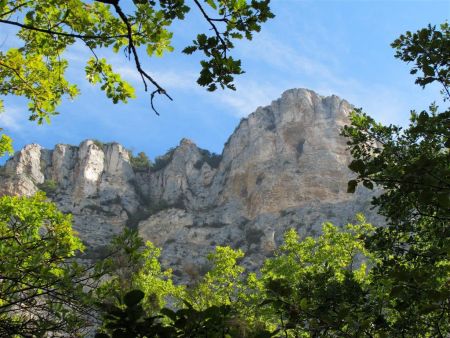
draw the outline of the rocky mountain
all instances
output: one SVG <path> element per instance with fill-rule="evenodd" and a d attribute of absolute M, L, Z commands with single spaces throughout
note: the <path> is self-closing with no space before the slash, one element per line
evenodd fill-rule
<path fill-rule="evenodd" d="M 78 146 L 59 144 L 52 151 L 35 144 L 28 145 L 12 157 L 0 171 L 0 194 L 31 195 L 39 189 L 45 190 L 62 211 L 72 213 L 75 228 L 87 245 L 91 256 L 99 254 L 113 235 L 118 233 L 125 227 L 137 227 L 142 237 L 163 248 L 163 264 L 172 266 L 177 277 L 189 275 L 193 279 L 205 269 L 205 258 L 215 245 L 229 245 L 246 251 L 245 265 L 255 266 L 274 250 L 281 241 L 284 231 L 293 227 L 303 234 L 316 234 L 320 231 L 322 222 L 329 221 L 340 224 L 353 220 L 356 213 L 363 212 L 376 223 L 380 219 L 369 209 L 371 192 L 361 189 L 354 194 L 346 193 L 347 183 L 352 176 L 347 166 L 351 159 L 346 147 L 346 140 L 339 135 L 340 128 L 349 122 L 348 115 L 353 108 L 348 102 L 336 96 L 323 97 L 307 89 L 293 89 L 285 92 L 268 106 L 259 108 L 240 123 L 225 145 L 221 156 L 213 156 L 209 152 L 199 148 L 191 140 L 183 139 L 177 147 L 158 159 L 152 168 L 134 166 L 128 151 L 118 143 L 104 144 L 89 139 Z"/>

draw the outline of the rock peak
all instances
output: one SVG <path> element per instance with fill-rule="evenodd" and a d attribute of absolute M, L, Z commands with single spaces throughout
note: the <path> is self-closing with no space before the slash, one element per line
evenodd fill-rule
<path fill-rule="evenodd" d="M 74 227 L 92 252 L 100 251 L 113 235 L 118 233 L 126 226 L 138 228 L 141 236 L 163 247 L 163 261 L 173 267 L 175 275 L 183 275 L 185 266 L 202 266 L 202 261 L 215 245 L 229 245 L 247 252 L 246 262 L 251 265 L 259 261 L 279 244 L 286 229 L 294 227 L 302 234 L 312 235 L 318 231 L 323 221 L 351 220 L 357 212 L 365 212 L 370 218 L 369 195 L 360 191 L 356 195 L 346 194 L 347 182 L 352 176 L 347 166 L 351 159 L 347 149 L 346 140 L 340 136 L 340 128 L 347 123 L 352 106 L 337 96 L 322 96 L 309 89 L 289 89 L 268 106 L 260 107 L 240 123 L 225 145 L 221 155 L 213 154 L 197 147 L 191 140 L 184 138 L 177 147 L 157 158 L 153 164 L 145 163 L 130 159 L 128 150 L 116 143 L 105 143 L 95 140 L 84 140 L 79 146 L 57 145 L 54 150 L 46 150 L 37 145 L 29 145 L 8 161 L 5 168 L 0 168 L 0 193 L 30 195 L 40 189 L 46 190 L 61 210 L 74 214 Z"/>
<path fill-rule="evenodd" d="M 194 142 L 191 140 L 187 138 L 182 138 L 179 144 L 179 146 L 196 146 Z"/>

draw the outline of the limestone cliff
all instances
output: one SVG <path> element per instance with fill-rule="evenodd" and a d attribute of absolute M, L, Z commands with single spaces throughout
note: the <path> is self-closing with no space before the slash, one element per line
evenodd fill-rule
<path fill-rule="evenodd" d="M 29 145 L 14 155 L 1 170 L 0 194 L 14 194 L 29 195 L 35 193 L 39 188 L 48 190 L 50 196 L 63 211 L 73 213 L 75 227 L 94 255 L 113 236 L 127 226 L 138 227 L 141 236 L 154 242 L 163 248 L 163 262 L 174 267 L 176 275 L 181 276 L 188 272 L 193 275 L 201 271 L 206 254 L 216 245 L 229 245 L 247 252 L 246 265 L 256 265 L 279 244 L 286 229 L 293 227 L 303 234 L 317 234 L 322 222 L 328 220 L 341 224 L 352 219 L 357 212 L 364 212 L 374 219 L 378 216 L 369 211 L 370 193 L 360 188 L 355 195 L 346 193 L 347 181 L 352 177 L 347 167 L 350 159 L 345 140 L 339 134 L 340 128 L 348 122 L 348 115 L 352 108 L 349 103 L 335 96 L 324 97 L 305 89 L 291 89 L 267 107 L 260 107 L 240 123 L 225 145 L 221 157 L 211 158 L 209 153 L 199 148 L 191 141 L 183 139 L 178 146 L 159 160 L 158 165 L 146 170 L 133 168 L 128 150 L 116 143 L 104 144 L 90 140 L 82 142 L 78 147 L 59 144 L 52 150 L 47 150 L 35 144 Z"/>

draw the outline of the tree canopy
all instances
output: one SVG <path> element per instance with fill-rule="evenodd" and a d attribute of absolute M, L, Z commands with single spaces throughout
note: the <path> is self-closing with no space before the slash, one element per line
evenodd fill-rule
<path fill-rule="evenodd" d="M 89 320 L 85 316 L 88 310 L 83 300 L 86 295 L 83 291 L 83 286 L 90 285 L 85 268 L 77 264 L 73 258 L 77 252 L 83 249 L 82 243 L 75 235 L 71 225 L 71 216 L 62 214 L 53 203 L 45 202 L 45 194 L 39 193 L 32 198 L 4 196 L 0 198 L 0 336 L 9 337 L 16 335 L 42 335 L 48 332 L 68 332 L 77 331 L 81 322 L 85 325 Z"/>
<path fill-rule="evenodd" d="M 374 287 L 390 296 L 387 302 L 383 304 L 384 313 L 390 314 L 390 320 L 383 316 L 392 335 L 403 336 L 430 336 L 443 337 L 449 334 L 448 316 L 450 308 L 450 258 L 450 111 L 448 107 L 441 110 L 433 102 L 428 111 L 411 112 L 410 125 L 406 128 L 380 125 L 359 109 L 351 115 L 351 125 L 344 128 L 343 134 L 349 138 L 349 146 L 354 159 L 349 167 L 358 175 L 357 179 L 349 182 L 349 191 L 353 192 L 360 181 L 368 188 L 378 185 L 383 191 L 372 203 L 387 220 L 387 226 L 378 228 L 375 233 L 367 238 L 365 246 L 382 262 L 374 267 L 373 273 L 377 282 Z M 446 23 L 439 28 L 430 25 L 414 33 L 410 32 L 400 36 L 392 45 L 396 50 L 395 56 L 403 61 L 414 64 L 410 74 L 418 74 L 416 83 L 424 87 L 434 82 L 441 84 L 444 103 L 450 99 L 449 85 L 450 35 L 450 26 Z"/>
<path fill-rule="evenodd" d="M 198 52 L 204 54 L 198 83 L 213 92 L 218 86 L 234 89 L 233 77 L 242 73 L 241 63 L 230 54 L 236 40 L 244 38 L 251 40 L 254 33 L 260 31 L 262 23 L 274 17 L 269 7 L 270 0 L 231 0 L 195 0 L 189 5 L 183 0 L 145 0 L 129 2 L 117 0 L 98 0 L 92 1 L 70 0 L 65 1 L 3 0 L 0 4 L 0 24 L 18 27 L 17 37 L 19 41 L 17 46 L 0 52 L 0 94 L 24 96 L 29 102 L 30 119 L 41 123 L 57 113 L 57 108 L 63 97 L 73 98 L 79 94 L 78 87 L 66 79 L 65 74 L 69 63 L 64 54 L 68 47 L 79 42 L 91 55 L 86 61 L 85 72 L 87 80 L 94 84 L 100 84 L 101 88 L 114 103 L 125 102 L 136 95 L 134 88 L 115 71 L 108 60 L 97 56 L 96 51 L 106 48 L 115 52 L 124 51 L 126 56 L 134 65 L 142 80 L 144 89 L 150 93 L 152 109 L 155 93 L 173 99 L 151 74 L 151 70 L 144 69 L 141 64 L 143 49 L 148 56 L 161 56 L 165 53 L 173 51 L 171 26 L 177 20 L 184 20 L 192 8 L 197 10 L 212 30 L 207 34 L 200 31 L 193 42 L 182 51 L 187 54 Z"/>

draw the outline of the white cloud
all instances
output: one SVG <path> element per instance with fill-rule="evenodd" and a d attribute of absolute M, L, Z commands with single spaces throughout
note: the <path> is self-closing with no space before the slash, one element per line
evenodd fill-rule
<path fill-rule="evenodd" d="M 333 60 L 329 62 L 323 58 L 323 47 L 316 44 L 317 48 L 310 48 L 306 51 L 301 47 L 293 47 L 268 34 L 263 34 L 255 39 L 252 44 L 246 44 L 242 46 L 243 57 L 248 58 L 255 62 L 263 62 L 262 68 L 267 69 L 269 74 L 277 74 L 277 81 L 268 87 L 254 81 L 248 92 L 244 91 L 244 96 L 237 98 L 231 96 L 227 101 L 237 107 L 245 107 L 246 102 L 250 104 L 254 101 L 256 106 L 268 101 L 264 94 L 272 95 L 271 99 L 275 99 L 284 91 L 291 88 L 305 87 L 313 90 L 322 95 L 337 95 L 358 107 L 362 107 L 367 112 L 383 123 L 391 123 L 406 124 L 411 106 L 411 93 L 407 90 L 393 86 L 388 83 L 363 83 L 350 74 L 343 76 L 338 63 Z M 310 47 L 315 44 L 306 43 Z M 411 85 L 411 91 L 416 89 Z"/>
<path fill-rule="evenodd" d="M 82 65 L 85 61 L 93 55 L 86 46 L 85 44 L 78 41 L 74 44 L 69 46 L 66 51 L 65 50 L 64 56 L 71 64 L 73 67 L 75 63 L 75 65 L 78 66 Z"/>
<path fill-rule="evenodd" d="M 279 88 L 270 84 L 253 81 L 243 80 L 237 80 L 236 83 L 237 91 L 225 90 L 224 91 L 218 90 L 217 92 L 204 94 L 209 95 L 215 99 L 231 108 L 231 114 L 238 117 L 244 117 L 255 111 L 257 107 L 269 105 L 274 100 L 279 97 L 281 93 Z"/>
<path fill-rule="evenodd" d="M 339 78 L 334 75 L 327 63 L 323 63 L 319 61 L 323 52 L 318 50 L 309 49 L 308 52 L 312 57 L 305 56 L 305 52 L 301 46 L 298 48 L 289 46 L 280 41 L 280 39 L 272 36 L 266 33 L 266 34 L 256 37 L 254 41 L 250 44 L 242 44 L 239 49 L 244 58 L 259 62 L 263 61 L 267 67 L 274 68 L 280 71 L 280 77 L 285 73 L 292 75 L 297 74 L 302 76 L 317 77 L 334 82 L 339 82 Z M 316 57 L 314 54 L 318 54 Z"/>
<path fill-rule="evenodd" d="M 286 44 L 278 38 L 266 33 L 257 36 L 251 43 L 244 43 L 239 45 L 236 56 L 244 58 L 244 65 L 253 63 L 260 64 L 258 68 L 265 71 L 258 73 L 248 74 L 236 77 L 236 91 L 227 90 L 210 93 L 196 83 L 198 73 L 190 68 L 186 68 L 186 64 L 175 64 L 163 69 L 159 67 L 153 68 L 147 64 L 143 66 L 147 72 L 164 88 L 171 94 L 175 90 L 186 93 L 193 99 L 197 97 L 210 101 L 215 100 L 229 107 L 230 114 L 239 117 L 244 117 L 256 110 L 258 106 L 268 105 L 271 101 L 277 99 L 286 89 L 304 87 L 314 90 L 322 95 L 328 95 L 335 94 L 362 108 L 383 122 L 404 123 L 408 115 L 410 99 L 407 94 L 398 88 L 394 88 L 388 84 L 362 83 L 351 76 L 345 76 L 341 74 L 339 62 L 326 48 L 332 46 L 336 47 L 339 42 L 328 36 L 329 41 L 323 44 L 318 43 L 314 37 L 310 38 L 303 36 L 295 40 L 300 41 L 295 44 Z M 126 60 L 123 56 L 109 52 L 105 55 L 109 62 L 113 65 L 113 69 L 133 84 L 138 91 L 142 90 L 143 86 L 141 78 L 132 61 Z M 79 45 L 74 47 L 73 53 L 68 55 L 75 63 L 88 56 L 84 47 Z M 266 69 L 271 79 L 266 78 Z M 326 36 L 326 32 L 322 32 L 321 36 Z"/>
<path fill-rule="evenodd" d="M 4 128 L 8 131 L 19 132 L 23 129 L 23 126 L 27 121 L 28 112 L 24 112 L 24 108 L 17 106 L 11 106 L 5 103 L 5 111 L 2 113 L 0 113 L 0 128 Z"/>
<path fill-rule="evenodd" d="M 196 82 L 198 74 L 193 71 L 185 70 L 181 71 L 167 70 L 163 71 L 157 70 L 150 73 L 158 83 L 170 93 L 173 90 L 178 90 L 184 92 L 188 92 L 193 99 L 195 96 L 210 100 L 216 100 L 221 103 L 226 105 L 230 108 L 231 114 L 238 117 L 242 117 L 246 116 L 252 112 L 259 106 L 267 105 L 281 94 L 280 90 L 276 87 L 272 85 L 255 81 L 247 80 L 243 80 L 237 76 L 235 83 L 237 91 L 219 89 L 212 93 L 197 84 Z M 122 66 L 124 65 L 115 68 L 125 79 L 131 82 L 136 86 L 142 86 L 140 75 L 133 66 Z"/>

